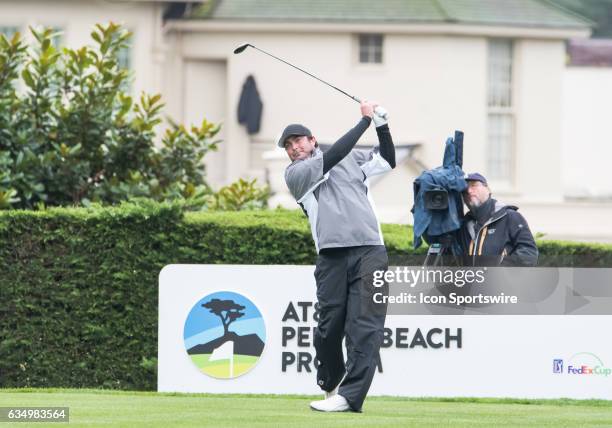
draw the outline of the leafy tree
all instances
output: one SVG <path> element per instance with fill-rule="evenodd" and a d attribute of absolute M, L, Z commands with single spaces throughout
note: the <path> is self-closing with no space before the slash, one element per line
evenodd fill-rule
<path fill-rule="evenodd" d="M 51 29 L 30 29 L 35 40 L 32 47 L 26 46 L 17 32 L 10 40 L 0 34 L 0 209 L 15 208 L 35 208 L 60 205 L 87 205 L 92 202 L 112 204 L 134 197 L 146 197 L 158 200 L 188 199 L 196 206 L 205 202 L 202 196 L 212 193 L 205 180 L 205 169 L 202 160 L 208 151 L 216 149 L 219 142 L 214 139 L 220 127 L 204 119 L 199 126 L 189 127 L 172 124 L 161 137 L 161 147 L 156 147 L 155 127 L 160 123 L 162 104 L 160 95 L 142 94 L 137 101 L 122 90 L 130 72 L 118 66 L 117 55 L 131 35 L 116 24 L 110 23 L 105 26 L 97 24 L 91 36 L 95 46 L 58 50 L 51 41 L 55 35 Z"/>
<path fill-rule="evenodd" d="M 220 317 L 224 330 L 224 336 L 228 334 L 228 329 L 230 324 L 237 319 L 245 315 L 245 313 L 239 311 L 245 310 L 245 306 L 240 305 L 231 300 L 212 299 L 212 300 L 201 305 L 203 307 L 207 308 L 212 313 Z"/>

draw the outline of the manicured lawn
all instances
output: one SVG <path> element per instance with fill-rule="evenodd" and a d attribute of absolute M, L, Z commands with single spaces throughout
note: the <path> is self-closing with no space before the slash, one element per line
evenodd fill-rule
<path fill-rule="evenodd" d="M 367 400 L 362 413 L 325 414 L 311 411 L 308 406 L 309 401 L 318 398 L 306 396 L 181 394 L 166 394 L 150 392 L 125 392 L 96 390 L 52 389 L 0 389 L 0 406 L 66 406 L 70 408 L 70 426 L 174 427 L 178 426 L 251 427 L 264 427 L 268 426 L 316 428 L 340 426 L 361 427 L 389 427 L 424 426 L 481 427 L 550 426 L 563 427 L 612 426 L 612 401 L 592 400 L 527 400 L 505 399 L 416 399 L 389 397 L 372 397 Z M 47 426 L 58 427 L 62 424 L 20 423 L 13 426 Z M 2 423 L 2 427 L 14 425 Z"/>
<path fill-rule="evenodd" d="M 196 355 L 189 355 L 192 360 L 201 371 L 210 375 L 216 378 L 224 378 L 226 379 L 230 377 L 230 364 L 228 359 L 209 361 L 209 359 L 211 354 L 194 354 Z M 248 371 L 256 364 L 259 359 L 259 357 L 245 355 L 234 355 L 233 368 L 233 376 L 239 376 Z"/>

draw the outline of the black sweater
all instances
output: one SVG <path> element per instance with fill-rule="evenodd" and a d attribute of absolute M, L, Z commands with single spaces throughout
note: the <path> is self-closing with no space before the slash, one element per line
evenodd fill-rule
<path fill-rule="evenodd" d="M 351 129 L 330 147 L 323 155 L 323 174 L 327 173 L 331 168 L 341 161 L 344 157 L 348 155 L 373 120 L 365 115 L 355 127 Z M 379 148 L 380 154 L 389 164 L 391 168 L 395 168 L 395 151 L 394 146 L 388 125 L 386 124 L 376 128 L 379 141 Z"/>

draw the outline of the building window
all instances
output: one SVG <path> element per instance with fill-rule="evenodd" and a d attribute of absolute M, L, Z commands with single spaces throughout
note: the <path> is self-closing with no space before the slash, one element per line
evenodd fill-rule
<path fill-rule="evenodd" d="M 117 60 L 119 68 L 130 70 L 131 68 L 131 47 L 129 44 L 125 46 L 118 50 L 117 55 Z"/>
<path fill-rule="evenodd" d="M 511 183 L 512 179 L 514 160 L 514 116 L 512 92 L 513 84 L 513 71 L 512 67 L 513 51 L 513 45 L 511 40 L 493 39 L 488 41 L 488 76 L 487 109 L 488 114 L 487 129 L 487 174 L 492 179 L 499 182 Z"/>
<path fill-rule="evenodd" d="M 359 63 L 376 63 L 378 64 L 382 63 L 383 41 L 383 35 L 379 34 L 361 34 L 359 37 Z"/>
<path fill-rule="evenodd" d="M 16 32 L 18 32 L 18 27 L 16 26 L 0 26 L 0 34 L 3 34 L 7 39 L 11 39 Z"/>
<path fill-rule="evenodd" d="M 62 48 L 63 38 L 63 29 L 60 27 L 51 27 L 52 29 L 53 35 L 51 40 L 53 45 L 56 50 L 60 50 Z"/>
<path fill-rule="evenodd" d="M 129 39 L 123 43 L 126 45 L 124 46 L 117 51 L 117 62 L 118 68 L 130 71 L 128 79 L 124 80 L 121 86 L 121 89 L 126 92 L 131 92 L 132 82 L 132 41 L 133 40 Z"/>

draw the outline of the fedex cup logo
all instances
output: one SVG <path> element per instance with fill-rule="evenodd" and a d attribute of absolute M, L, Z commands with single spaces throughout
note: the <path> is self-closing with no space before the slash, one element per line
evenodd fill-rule
<path fill-rule="evenodd" d="M 263 318 L 259 310 L 250 300 L 238 293 L 223 291 L 208 295 L 197 302 L 190 311 L 184 326 L 184 342 L 187 353 L 193 362 L 200 371 L 212 377 L 222 379 L 231 379 L 245 374 L 256 365 L 263 351 L 266 339 L 266 332 Z"/>

